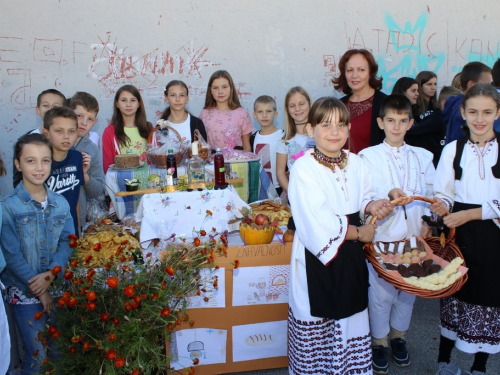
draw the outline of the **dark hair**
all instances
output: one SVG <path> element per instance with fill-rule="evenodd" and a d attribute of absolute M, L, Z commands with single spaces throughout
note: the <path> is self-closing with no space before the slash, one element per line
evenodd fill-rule
<path fill-rule="evenodd" d="M 495 87 L 500 88 L 500 57 L 495 63 L 491 71 L 492 75 L 493 83 Z"/>
<path fill-rule="evenodd" d="M 475 83 L 479 82 L 481 74 L 487 72 L 491 72 L 491 70 L 488 66 L 483 63 L 478 61 L 473 61 L 475 62 L 470 62 L 463 67 L 460 78 L 460 83 L 462 91 L 467 91 L 467 84 L 470 80 Z"/>
<path fill-rule="evenodd" d="M 52 94 L 60 96 L 63 100 L 63 105 L 67 104 L 66 103 L 66 97 L 59 91 L 55 89 L 48 89 L 43 91 L 38 95 L 37 100 L 37 107 L 39 107 L 41 103 L 42 96 L 46 94 Z"/>
<path fill-rule="evenodd" d="M 97 114 L 99 111 L 99 105 L 97 99 L 92 95 L 88 93 L 84 92 L 76 92 L 70 100 L 69 107 L 74 110 L 79 105 L 83 107 L 88 111 L 93 111 Z"/>
<path fill-rule="evenodd" d="M 55 118 L 64 118 L 71 119 L 75 121 L 75 127 L 78 127 L 77 116 L 72 108 L 66 107 L 54 107 L 46 112 L 43 119 L 43 125 L 44 129 L 49 130 L 51 125 L 53 124 Z"/>
<path fill-rule="evenodd" d="M 288 109 L 288 105 L 290 100 L 293 95 L 297 93 L 303 95 L 309 103 L 309 110 L 312 105 L 311 99 L 309 95 L 305 89 L 300 86 L 295 86 L 290 89 L 287 93 L 285 97 L 284 106 L 286 116 L 285 117 L 285 128 L 284 133 L 283 140 L 288 140 L 292 138 L 296 135 L 296 126 L 295 121 L 290 114 Z"/>
<path fill-rule="evenodd" d="M 434 96 L 430 97 L 429 102 L 424 98 L 423 91 L 423 85 L 435 77 L 437 81 L 437 76 L 434 72 L 430 71 L 422 71 L 417 74 L 416 79 L 419 85 L 419 96 L 417 100 L 419 112 L 419 116 L 423 114 L 430 108 L 437 108 L 437 89 Z"/>
<path fill-rule="evenodd" d="M 392 90 L 392 94 L 398 94 L 405 95 L 405 93 L 409 88 L 415 84 L 419 85 L 418 84 L 418 83 L 415 79 L 408 77 L 401 77 L 395 84 Z"/>
<path fill-rule="evenodd" d="M 273 110 L 276 111 L 276 101 L 270 96 L 266 95 L 262 95 L 257 98 L 254 103 L 254 111 L 257 104 L 272 104 L 273 106 Z"/>
<path fill-rule="evenodd" d="M 462 101 L 461 106 L 465 111 L 467 101 L 473 97 L 482 96 L 488 97 L 492 99 L 496 104 L 497 110 L 500 110 L 500 95 L 496 89 L 496 88 L 489 84 L 483 83 L 477 83 L 470 88 L 464 95 Z M 466 123 L 461 127 L 465 134 L 470 137 L 470 131 Z"/>
<path fill-rule="evenodd" d="M 28 144 L 44 145 L 48 147 L 50 151 L 52 157 L 53 150 L 52 146 L 50 142 L 44 135 L 38 133 L 29 134 L 25 135 L 18 139 L 18 140 L 14 147 L 14 160 L 20 161 L 20 159 L 24 146 Z"/>
<path fill-rule="evenodd" d="M 452 86 L 444 86 L 441 90 L 438 99 L 438 105 L 441 107 L 441 103 L 444 99 L 445 102 L 449 97 L 454 96 L 460 95 L 462 93 L 459 89 Z M 443 111 L 444 108 L 439 108 Z"/>
<path fill-rule="evenodd" d="M 164 95 L 166 96 L 168 95 L 168 91 L 171 87 L 176 86 L 182 86 L 186 91 L 187 96 L 189 96 L 189 90 L 187 86 L 183 81 L 177 80 L 171 80 L 166 86 L 164 90 Z M 161 119 L 168 120 L 169 115 L 170 117 L 171 111 L 170 106 L 167 106 L 167 107 L 162 114 L 160 118 Z"/>
<path fill-rule="evenodd" d="M 139 101 L 139 106 L 135 115 L 135 125 L 137 126 L 139 133 L 142 138 L 147 140 L 152 129 L 152 124 L 147 121 L 145 107 L 139 91 L 134 85 L 124 85 L 117 90 L 114 100 L 114 110 L 111 122 L 115 127 L 115 135 L 121 146 L 127 146 L 130 141 L 129 137 L 125 134 L 123 116 L 116 105 L 122 93 L 127 92 L 133 95 Z"/>
<path fill-rule="evenodd" d="M 365 49 L 351 49 L 346 52 L 341 58 L 338 65 L 339 72 L 339 76 L 333 79 L 332 80 L 335 90 L 340 91 L 347 95 L 348 94 L 352 93 L 352 89 L 349 86 L 347 81 L 345 72 L 347 63 L 353 55 L 360 54 L 367 60 L 369 68 L 369 85 L 374 89 L 379 90 L 382 88 L 382 84 L 383 80 L 382 77 L 378 78 L 376 76 L 378 72 L 378 65 L 375 60 L 375 59 L 371 53 Z"/>
<path fill-rule="evenodd" d="M 208 83 L 205 101 L 204 109 L 211 108 L 216 108 L 217 103 L 211 92 L 211 87 L 215 79 L 223 78 L 227 80 L 229 84 L 230 90 L 230 94 L 228 102 L 228 105 L 231 110 L 234 110 L 241 107 L 241 105 L 237 93 L 233 80 L 231 76 L 226 70 L 220 70 L 213 73 L 210 78 Z"/>
<path fill-rule="evenodd" d="M 386 116 L 389 111 L 393 111 L 399 114 L 403 114 L 407 113 L 411 119 L 412 113 L 412 106 L 410 101 L 405 95 L 399 94 L 391 94 L 383 99 L 380 110 L 379 116 L 382 120 Z"/>

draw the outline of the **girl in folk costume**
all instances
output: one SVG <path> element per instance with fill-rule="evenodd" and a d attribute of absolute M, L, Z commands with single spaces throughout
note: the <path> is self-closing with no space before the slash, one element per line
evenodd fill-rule
<path fill-rule="evenodd" d="M 378 121 L 379 127 L 385 132 L 386 138 L 382 144 L 363 149 L 359 154 L 373 175 L 373 184 L 379 197 L 389 196 L 390 200 L 409 195 L 432 196 L 432 183 L 435 176 L 435 170 L 432 162 L 433 156 L 430 152 L 422 148 L 407 145 L 404 141 L 405 134 L 413 124 L 411 117 L 412 109 L 410 100 L 406 96 L 397 94 L 388 96 L 383 100 Z M 370 289 L 369 296 L 370 324 L 373 348 L 373 371 L 378 374 L 387 374 L 388 367 L 389 343 L 392 350 L 392 357 L 397 366 L 407 366 L 411 363 L 406 344 L 405 334 L 409 327 L 415 296 L 399 290 L 379 277 L 371 264 L 368 264 Z M 426 237 L 430 234 L 429 229 L 421 218 L 428 210 L 427 204 L 420 201 L 414 201 L 403 207 L 398 207 L 384 219 L 377 222 L 378 226 L 374 237 L 376 241 L 397 241 L 417 235 Z"/>
<path fill-rule="evenodd" d="M 290 177 L 289 196 L 294 212 L 296 231 L 292 249 L 289 321 L 289 370 L 291 374 L 372 374 L 370 335 L 368 317 L 368 274 L 361 242 L 367 242 L 372 240 L 376 225 L 361 225 L 361 219 L 367 213 L 383 218 L 391 212 L 392 208 L 387 200 L 373 201 L 376 193 L 372 188 L 371 175 L 359 157 L 347 151 L 342 150 L 349 136 L 349 113 L 344 105 L 336 98 L 321 98 L 314 103 L 309 114 L 306 132 L 315 140 L 316 146 L 295 162 Z"/>
<path fill-rule="evenodd" d="M 493 123 L 500 115 L 500 97 L 496 89 L 488 84 L 477 84 L 468 90 L 463 99 L 461 112 L 468 129 L 468 135 L 445 146 L 437 170 L 434 186 L 434 192 L 439 201 L 430 207 L 437 215 L 443 215 L 448 210 L 453 213 L 444 217 L 444 224 L 451 228 L 456 228 L 456 241 L 462 251 L 468 269 L 468 279 L 460 291 L 451 296 L 441 300 L 441 333 L 438 362 L 438 374 L 460 374 L 461 370 L 449 360 L 453 346 L 467 353 L 476 353 L 471 371 L 475 375 L 485 373 L 488 354 L 500 353 L 500 294 L 498 290 L 500 279 L 498 268 L 500 261 L 500 158 L 498 145 L 500 134 L 493 131 Z"/>

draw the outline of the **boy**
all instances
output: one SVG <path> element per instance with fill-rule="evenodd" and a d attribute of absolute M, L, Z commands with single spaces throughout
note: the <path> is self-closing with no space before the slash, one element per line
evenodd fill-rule
<path fill-rule="evenodd" d="M 53 157 L 50 176 L 46 182 L 48 188 L 64 196 L 69 203 L 75 229 L 74 233 L 78 236 L 80 232 L 79 214 L 80 208 L 78 203 L 80 190 L 80 186 L 84 184 L 84 174 L 87 174 L 91 160 L 89 155 L 83 156 L 82 153 L 72 149 L 77 139 L 77 130 L 78 128 L 77 117 L 73 110 L 67 107 L 55 107 L 47 112 L 44 117 L 44 127 L 42 130 L 43 134 L 48 138 L 53 147 Z"/>
<path fill-rule="evenodd" d="M 51 109 L 55 107 L 61 107 L 65 105 L 66 99 L 64 95 L 59 91 L 55 89 L 48 89 L 43 91 L 39 94 L 37 98 L 36 113 L 41 118 L 41 124 L 39 128 L 35 128 L 24 134 L 20 138 L 25 135 L 30 134 L 37 133 L 41 134 L 43 127 L 43 118 L 46 112 Z M 22 175 L 13 164 L 13 183 L 14 189 L 22 179 Z"/>
<path fill-rule="evenodd" d="M 458 95 L 448 100 L 447 99 L 443 112 L 444 119 L 447 123 L 446 138 L 445 140 L 447 144 L 464 136 L 465 134 L 462 130 L 461 126 L 465 124 L 461 112 L 461 104 L 465 93 L 474 85 L 478 83 L 483 83 L 492 84 L 492 73 L 490 68 L 486 65 L 477 61 L 475 62 L 470 62 L 463 67 L 460 77 L 460 84 L 464 94 Z M 497 119 L 493 125 L 497 130 L 500 124 L 500 119 Z"/>
<path fill-rule="evenodd" d="M 87 173 L 83 174 L 85 182 L 80 192 L 79 202 L 80 206 L 80 223 L 83 225 L 86 221 L 88 200 L 92 198 L 97 198 L 103 193 L 105 180 L 102 163 L 102 156 L 97 146 L 89 137 L 90 132 L 97 121 L 97 116 L 99 109 L 99 104 L 95 97 L 85 92 L 78 92 L 70 99 L 70 108 L 74 110 L 78 120 L 78 124 L 77 139 L 73 149 L 90 156 L 90 166 Z"/>
<path fill-rule="evenodd" d="M 277 128 L 274 124 L 274 120 L 278 115 L 276 108 L 276 102 L 272 97 L 265 95 L 259 97 L 255 100 L 253 116 L 257 121 L 262 129 L 251 135 L 250 142 L 252 147 L 252 151 L 261 157 L 261 162 L 264 169 L 269 177 L 271 182 L 274 186 L 279 196 L 282 191 L 276 176 L 276 155 L 277 143 L 283 136 L 283 130 Z"/>
<path fill-rule="evenodd" d="M 438 100 L 439 108 L 444 111 L 445 104 L 448 98 L 453 96 L 457 96 L 463 93 L 458 89 L 452 86 L 444 86 L 441 90 L 439 94 Z"/>
<path fill-rule="evenodd" d="M 431 196 L 435 172 L 432 153 L 422 148 L 407 145 L 404 141 L 405 134 L 413 124 L 411 102 L 403 95 L 390 95 L 383 100 L 378 121 L 379 126 L 385 133 L 384 143 L 362 150 L 359 154 L 372 172 L 373 184 L 379 197 L 393 199 L 409 196 Z M 387 374 L 389 349 L 391 347 L 393 360 L 397 366 L 409 366 L 410 358 L 406 345 L 405 335 L 410 323 L 415 296 L 401 291 L 379 277 L 373 267 L 369 263 L 369 295 L 370 327 L 372 335 L 373 365 L 373 372 L 379 374 Z M 392 242 L 418 235 L 426 238 L 430 233 L 429 229 L 420 217 L 430 210 L 423 201 L 412 201 L 404 207 L 398 206 L 383 220 L 377 222 L 378 227 L 375 232 L 374 241 L 383 241 Z"/>

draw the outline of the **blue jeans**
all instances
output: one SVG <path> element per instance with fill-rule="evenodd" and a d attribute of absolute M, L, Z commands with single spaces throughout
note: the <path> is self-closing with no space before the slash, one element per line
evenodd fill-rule
<path fill-rule="evenodd" d="M 8 304 L 12 310 L 15 322 L 22 340 L 24 351 L 24 356 L 22 368 L 24 373 L 29 374 L 39 374 L 41 365 L 46 357 L 46 349 L 37 338 L 38 333 L 46 330 L 46 324 L 55 325 L 55 312 L 52 310 L 49 317 L 45 312 L 40 320 L 35 320 L 34 315 L 38 312 L 43 312 L 43 307 L 41 303 L 22 305 L 18 304 Z M 38 351 L 37 356 L 33 355 Z"/>

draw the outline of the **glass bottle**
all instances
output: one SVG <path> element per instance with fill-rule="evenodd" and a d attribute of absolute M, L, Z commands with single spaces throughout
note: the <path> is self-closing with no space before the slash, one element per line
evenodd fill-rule
<path fill-rule="evenodd" d="M 168 149 L 167 162 L 167 170 L 173 169 L 173 178 L 177 178 L 177 170 L 176 159 L 172 149 Z"/>
<path fill-rule="evenodd" d="M 226 183 L 225 182 L 225 169 L 224 158 L 220 148 L 216 148 L 216 153 L 214 157 L 214 166 L 215 182 L 215 186 L 223 187 Z"/>
<path fill-rule="evenodd" d="M 189 188 L 193 189 L 200 188 L 205 188 L 205 164 L 204 160 L 198 157 L 198 141 L 192 142 L 192 158 L 188 160 L 188 164 L 187 168 L 188 172 L 188 180 Z"/>

